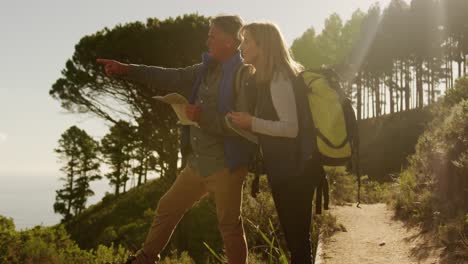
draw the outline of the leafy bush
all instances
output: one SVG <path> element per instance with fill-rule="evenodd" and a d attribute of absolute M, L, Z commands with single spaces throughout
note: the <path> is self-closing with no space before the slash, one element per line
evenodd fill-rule
<path fill-rule="evenodd" d="M 448 91 L 444 99 L 433 107 L 434 118 L 432 122 L 418 141 L 415 154 L 409 157 L 409 166 L 400 175 L 398 182 L 398 190 L 393 201 L 397 215 L 415 222 L 422 222 L 426 228 L 434 230 L 442 242 L 460 252 L 466 252 L 460 256 L 468 259 L 467 250 L 468 227 L 465 221 L 468 209 L 466 202 L 467 193 L 468 157 L 468 78 L 464 78 L 457 81 L 455 88 Z"/>
<path fill-rule="evenodd" d="M 16 231 L 12 220 L 4 217 L 0 216 L 0 263 L 19 264 L 57 264 L 68 263 L 91 264 L 103 264 L 107 262 L 121 262 L 125 260 L 129 252 L 120 246 L 109 245 L 109 247 L 100 245 L 97 249 L 88 251 L 80 249 L 75 242 L 71 240 L 63 226 L 47 227 L 37 226 L 31 229 L 20 231 Z"/>

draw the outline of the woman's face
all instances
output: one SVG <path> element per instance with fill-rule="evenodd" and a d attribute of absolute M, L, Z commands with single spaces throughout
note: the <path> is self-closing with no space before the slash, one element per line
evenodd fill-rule
<path fill-rule="evenodd" d="M 243 40 L 240 47 L 242 54 L 243 57 L 246 64 L 252 64 L 254 65 L 259 55 L 260 51 L 260 50 L 256 43 L 253 39 L 249 31 L 245 29 L 243 36 Z"/>

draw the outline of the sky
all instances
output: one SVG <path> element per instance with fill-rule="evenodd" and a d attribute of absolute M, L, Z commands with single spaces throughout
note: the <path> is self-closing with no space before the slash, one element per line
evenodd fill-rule
<path fill-rule="evenodd" d="M 289 44 L 307 29 L 313 27 L 318 31 L 322 30 L 325 19 L 333 13 L 337 13 L 346 21 L 357 8 L 367 12 L 372 3 L 380 2 L 382 7 L 388 4 L 390 0 L 329 0 L 325 1 L 311 0 L 307 1 L 291 0 L 286 1 L 204 0 L 191 1 L 107 0 L 82 0 L 78 1 L 58 0 L 25 1 L 19 0 L 12 1 L 0 0 L 0 178 L 36 176 L 47 177 L 56 177 L 60 175 L 60 165 L 53 151 L 61 134 L 70 126 L 77 125 L 99 140 L 109 129 L 102 121 L 92 116 L 70 114 L 60 107 L 60 103 L 49 96 L 50 87 L 60 77 L 66 61 L 73 55 L 74 47 L 83 36 L 91 34 L 104 28 L 135 21 L 144 21 L 151 16 L 160 19 L 193 13 L 209 16 L 224 14 L 239 14 L 247 22 L 266 20 L 275 22 L 281 29 Z"/>

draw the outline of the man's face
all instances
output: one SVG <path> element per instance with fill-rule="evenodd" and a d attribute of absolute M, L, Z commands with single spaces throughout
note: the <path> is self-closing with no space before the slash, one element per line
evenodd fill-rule
<path fill-rule="evenodd" d="M 209 53 L 215 60 L 219 61 L 223 61 L 229 58 L 235 52 L 237 48 L 235 44 L 236 40 L 231 36 L 221 30 L 221 29 L 214 25 L 212 25 L 209 31 L 208 36 L 206 43 Z"/>

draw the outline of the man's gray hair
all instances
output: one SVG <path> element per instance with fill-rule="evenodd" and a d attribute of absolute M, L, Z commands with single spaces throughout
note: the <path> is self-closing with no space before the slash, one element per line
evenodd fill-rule
<path fill-rule="evenodd" d="M 244 23 L 241 17 L 236 15 L 222 15 L 214 17 L 210 20 L 210 22 L 211 26 L 215 26 L 222 30 L 224 32 L 230 35 L 236 39 L 239 43 L 240 45 L 241 40 L 239 34 L 239 30 L 243 27 Z"/>

